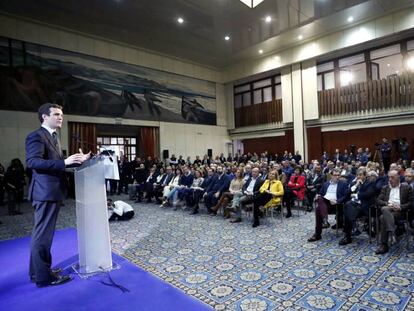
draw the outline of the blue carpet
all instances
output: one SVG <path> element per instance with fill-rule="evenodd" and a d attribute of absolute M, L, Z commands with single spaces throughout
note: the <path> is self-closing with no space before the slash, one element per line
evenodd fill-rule
<path fill-rule="evenodd" d="M 113 259 L 122 269 L 110 271 L 111 278 L 118 284 L 128 289 L 129 292 L 124 293 L 117 288 L 104 285 L 100 281 L 109 282 L 109 278 L 105 273 L 86 279 L 81 279 L 77 276 L 70 282 L 61 286 L 42 288 L 38 288 L 29 281 L 28 269 L 30 238 L 21 238 L 0 242 L 0 295 L 0 310 L 118 310 L 212 310 L 209 306 L 184 293 L 172 286 L 117 255 L 113 254 Z M 70 273 L 68 266 L 77 261 L 77 245 L 76 232 L 73 228 L 56 232 L 52 250 L 54 264 L 58 267 L 64 268 L 66 273 Z"/>

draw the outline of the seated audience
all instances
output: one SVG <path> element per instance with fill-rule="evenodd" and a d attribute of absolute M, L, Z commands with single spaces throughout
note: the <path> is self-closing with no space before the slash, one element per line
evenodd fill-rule
<path fill-rule="evenodd" d="M 175 192 L 177 187 L 179 186 L 182 175 L 182 170 L 178 167 L 175 171 L 175 175 L 171 180 L 168 185 L 164 187 L 163 192 L 163 201 L 161 205 L 162 207 L 166 207 L 171 202 L 169 202 L 172 198 Z"/>
<path fill-rule="evenodd" d="M 229 176 L 227 175 L 222 165 L 217 166 L 216 174 L 209 186 L 207 188 L 204 194 L 204 202 L 206 207 L 209 214 L 213 213 L 212 208 L 213 206 L 217 205 L 218 201 L 220 197 L 224 192 L 228 191 L 230 183 L 231 182 Z"/>
<path fill-rule="evenodd" d="M 187 207 L 191 208 L 192 210 L 190 214 L 194 215 L 198 213 L 199 207 L 199 202 L 200 200 L 203 196 L 207 188 L 209 187 L 213 180 L 215 175 L 214 171 L 208 167 L 207 171 L 207 175 L 202 182 L 200 187 L 194 187 L 192 192 L 192 196 L 188 196 L 188 201 L 186 201 Z"/>
<path fill-rule="evenodd" d="M 230 217 L 228 209 L 226 208 L 228 204 L 233 198 L 234 194 L 237 193 L 241 192 L 244 184 L 243 174 L 243 170 L 242 169 L 238 169 L 234 178 L 230 181 L 229 191 L 224 192 L 221 196 L 219 201 L 218 201 L 217 205 L 212 208 L 212 215 L 216 215 L 218 210 L 221 208 L 223 208 L 225 218 L 229 218 Z"/>
<path fill-rule="evenodd" d="M 319 193 L 316 197 L 317 206 L 315 212 L 315 232 L 313 236 L 308 239 L 308 242 L 313 242 L 321 239 L 322 229 L 323 220 L 331 213 L 335 213 L 338 207 L 338 217 L 336 226 L 341 229 L 343 221 L 343 213 L 342 209 L 340 205 L 347 201 L 348 195 L 348 184 L 345 182 L 339 180 L 340 174 L 340 170 L 334 169 L 332 173 L 330 181 L 325 182 L 322 187 Z"/>
<path fill-rule="evenodd" d="M 284 193 L 284 189 L 282 183 L 278 179 L 279 177 L 277 171 L 271 171 L 268 175 L 269 178 L 263 183 L 259 190 L 259 193 L 253 200 L 254 207 L 253 212 L 253 222 L 252 227 L 254 228 L 260 225 L 259 217 L 261 216 L 262 212 L 259 207 L 266 209 L 280 204 Z"/>
<path fill-rule="evenodd" d="M 357 172 L 357 179 L 354 185 L 351 186 L 351 200 L 345 203 L 344 208 L 344 229 L 345 237 L 339 241 L 339 245 L 344 245 L 352 243 L 352 229 L 354 224 L 358 217 L 363 216 L 369 216 L 369 209 L 372 209 L 375 205 L 375 181 L 367 178 L 367 173 L 365 167 L 360 167 Z M 369 227 L 369 235 L 371 229 Z"/>
<path fill-rule="evenodd" d="M 395 225 L 396 220 L 403 219 L 406 217 L 406 213 L 412 206 L 412 187 L 406 183 L 400 183 L 400 177 L 398 171 L 394 170 L 390 170 L 388 174 L 389 180 L 389 184 L 383 187 L 379 196 L 377 199 L 377 208 L 381 210 L 382 215 L 380 217 L 380 244 L 376 251 L 376 254 L 383 254 L 387 253 L 389 249 L 388 240 L 394 237 Z"/>
<path fill-rule="evenodd" d="M 306 187 L 305 184 L 305 177 L 302 173 L 302 168 L 299 166 L 297 166 L 294 171 L 294 174 L 291 176 L 287 186 L 289 186 L 285 189 L 284 200 L 286 205 L 287 211 L 286 218 L 292 217 L 291 208 L 295 199 L 303 201 L 305 194 Z"/>
<path fill-rule="evenodd" d="M 241 194 L 238 192 L 234 194 L 232 205 L 232 207 L 236 212 L 236 218 L 230 221 L 233 223 L 238 223 L 242 221 L 241 214 L 241 209 L 243 205 L 253 202 L 254 199 L 259 193 L 260 188 L 264 181 L 259 178 L 259 168 L 253 168 L 251 173 L 252 175 L 246 182 L 243 186 Z"/>
<path fill-rule="evenodd" d="M 322 173 L 322 169 L 320 165 L 318 164 L 316 165 L 315 165 L 312 173 L 311 173 L 307 179 L 306 184 L 306 195 L 308 208 L 307 209 L 309 212 L 313 210 L 313 203 L 316 196 L 319 192 L 322 186 L 325 181 L 325 177 Z"/>

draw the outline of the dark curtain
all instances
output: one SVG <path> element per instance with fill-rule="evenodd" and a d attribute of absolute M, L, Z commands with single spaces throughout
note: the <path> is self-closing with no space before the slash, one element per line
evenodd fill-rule
<path fill-rule="evenodd" d="M 149 156 L 153 157 L 157 157 L 159 156 L 158 147 L 158 128 L 152 127 L 141 127 L 140 130 L 140 140 L 139 145 L 141 149 L 142 147 L 142 153 L 145 157 Z"/>
<path fill-rule="evenodd" d="M 84 153 L 91 151 L 95 154 L 97 153 L 97 144 L 96 125 L 91 123 L 69 122 L 69 155 L 79 152 L 80 147 Z"/>

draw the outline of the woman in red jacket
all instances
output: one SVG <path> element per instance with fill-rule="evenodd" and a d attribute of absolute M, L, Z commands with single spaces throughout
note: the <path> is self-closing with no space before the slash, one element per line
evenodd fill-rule
<path fill-rule="evenodd" d="M 306 186 L 306 179 L 304 175 L 302 174 L 303 170 L 299 165 L 295 169 L 294 173 L 290 178 L 289 182 L 288 183 L 288 189 L 287 194 L 285 191 L 285 200 L 287 211 L 286 219 L 292 216 L 291 211 L 291 207 L 293 204 L 293 200 L 297 199 L 301 201 L 304 199 Z"/>

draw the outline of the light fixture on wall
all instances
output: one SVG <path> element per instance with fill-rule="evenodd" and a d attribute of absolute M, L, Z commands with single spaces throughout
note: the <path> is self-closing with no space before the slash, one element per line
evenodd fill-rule
<path fill-rule="evenodd" d="M 182 17 L 178 17 L 180 18 L 177 18 L 177 22 L 180 24 L 184 23 L 184 19 Z"/>
<path fill-rule="evenodd" d="M 254 8 L 262 2 L 265 0 L 239 0 L 246 5 L 251 8 Z"/>
<path fill-rule="evenodd" d="M 223 38 L 227 41 L 231 40 L 230 39 L 230 37 L 231 36 L 227 35 Z"/>
<path fill-rule="evenodd" d="M 266 16 L 265 19 L 266 22 L 269 23 L 272 21 L 272 17 L 270 16 Z"/>

